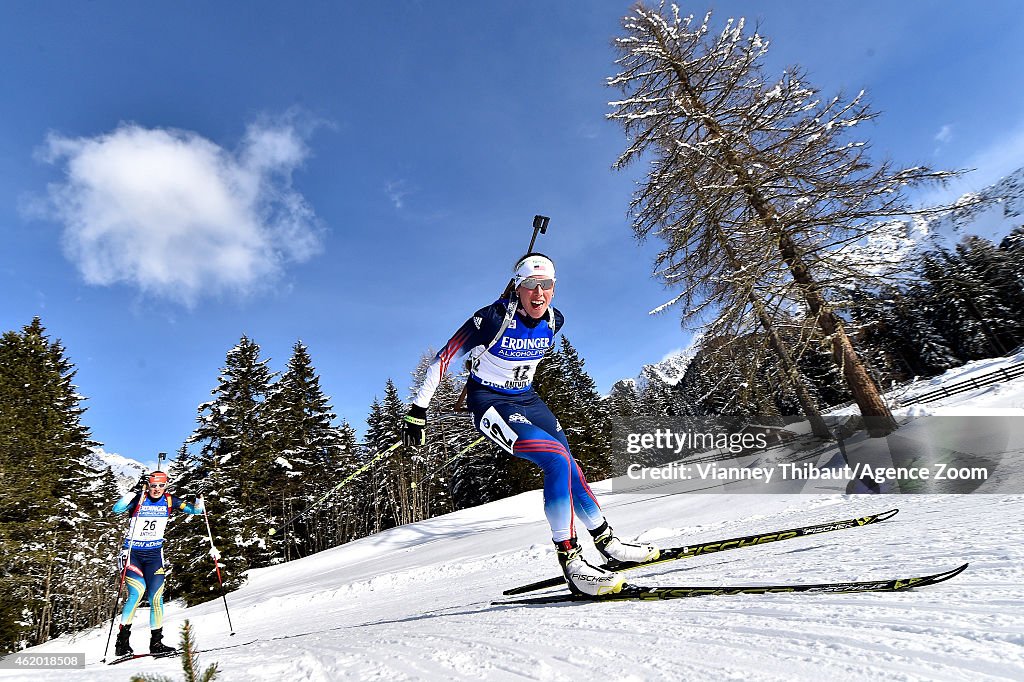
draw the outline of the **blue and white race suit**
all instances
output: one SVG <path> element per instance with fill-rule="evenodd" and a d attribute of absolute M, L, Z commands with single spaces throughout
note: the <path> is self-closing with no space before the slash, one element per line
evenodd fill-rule
<path fill-rule="evenodd" d="M 520 309 L 503 331 L 509 301 L 501 300 L 479 310 L 460 327 L 435 357 L 427 370 L 425 379 L 413 403 L 426 409 L 441 379 L 452 361 L 465 354 L 470 354 L 467 404 L 478 430 L 509 453 L 533 462 L 543 469 L 545 510 L 555 543 L 575 536 L 574 511 L 590 530 L 597 528 L 604 522 L 603 515 L 582 471 L 572 455 L 561 425 L 531 386 L 539 362 L 553 343 L 554 334 L 561 328 L 564 317 L 553 307 L 541 319 L 533 319 Z"/>

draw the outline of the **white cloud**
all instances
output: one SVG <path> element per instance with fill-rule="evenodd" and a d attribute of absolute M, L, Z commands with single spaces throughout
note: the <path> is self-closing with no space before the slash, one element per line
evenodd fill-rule
<path fill-rule="evenodd" d="M 588 140 L 593 140 L 600 137 L 601 129 L 597 124 L 590 122 L 581 123 L 576 126 L 575 133 L 577 137 Z"/>
<path fill-rule="evenodd" d="M 976 169 L 972 176 L 981 188 L 993 183 L 1024 165 L 1024 123 L 1013 130 L 993 141 L 989 146 L 978 151 L 967 160 L 966 167 Z"/>
<path fill-rule="evenodd" d="M 70 138 L 51 133 L 41 154 L 45 160 L 65 167 L 65 181 L 49 186 L 49 212 L 64 225 L 63 244 L 67 257 L 75 263 L 88 283 L 100 285 L 127 283 L 140 287 L 144 292 L 190 305 L 203 295 L 230 292 L 247 294 L 266 286 L 281 274 L 285 263 L 306 261 L 321 250 L 321 227 L 309 203 L 291 185 L 292 172 L 310 155 L 302 136 L 291 123 L 262 123 L 250 125 L 239 149 L 231 152 L 193 132 L 170 129 L 151 129 L 124 123 L 112 132 L 89 138 Z"/>
<path fill-rule="evenodd" d="M 408 188 L 408 183 L 404 180 L 398 180 L 396 181 L 388 181 L 385 185 L 385 191 L 395 208 L 399 210 L 403 209 L 405 197 L 413 191 Z"/>
<path fill-rule="evenodd" d="M 953 128 L 951 124 L 947 124 L 942 126 L 938 133 L 933 137 L 938 143 L 945 144 L 952 140 L 953 134 Z"/>
<path fill-rule="evenodd" d="M 995 183 L 1024 165 L 1024 122 L 1017 127 L 989 140 L 986 146 L 977 149 L 965 160 L 954 167 L 971 170 L 963 176 L 950 181 L 946 185 L 921 192 L 915 202 L 922 206 L 936 205 L 955 201 L 966 193 L 979 191 Z"/>

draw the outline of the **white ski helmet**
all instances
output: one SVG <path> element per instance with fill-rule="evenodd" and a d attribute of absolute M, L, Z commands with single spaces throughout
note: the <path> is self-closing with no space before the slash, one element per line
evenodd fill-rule
<path fill-rule="evenodd" d="M 522 281 L 530 277 L 542 279 L 548 279 L 555 280 L 555 268 L 552 260 L 543 254 L 537 253 L 530 253 L 523 257 L 515 266 L 514 279 L 514 286 L 518 287 Z"/>

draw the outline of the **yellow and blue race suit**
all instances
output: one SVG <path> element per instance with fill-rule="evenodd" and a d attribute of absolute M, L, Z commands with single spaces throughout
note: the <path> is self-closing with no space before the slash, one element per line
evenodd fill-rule
<path fill-rule="evenodd" d="M 150 603 L 150 628 L 161 629 L 163 618 L 163 595 L 165 564 L 163 555 L 164 531 L 173 509 L 190 514 L 203 514 L 202 508 L 197 508 L 168 493 L 155 499 L 146 494 L 139 505 L 139 494 L 122 497 L 113 507 L 115 514 L 131 510 L 134 516 L 131 534 L 125 538 L 118 568 L 124 571 L 126 562 L 125 582 L 129 592 L 122 611 L 121 622 L 126 625 L 131 623 L 137 608 L 147 593 Z"/>

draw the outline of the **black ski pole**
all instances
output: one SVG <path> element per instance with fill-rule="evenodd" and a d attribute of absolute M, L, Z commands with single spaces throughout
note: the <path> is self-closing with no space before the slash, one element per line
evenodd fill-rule
<path fill-rule="evenodd" d="M 219 569 L 219 559 L 215 558 L 211 554 L 211 558 L 214 561 L 216 573 L 221 592 L 230 631 L 230 636 L 235 636 L 226 598 L 226 594 Z M 210 542 L 211 548 L 215 549 L 215 545 L 213 540 L 212 533 L 204 498 L 200 497 L 202 501 L 203 512 L 204 518 L 208 532 L 208 537 Z"/>

